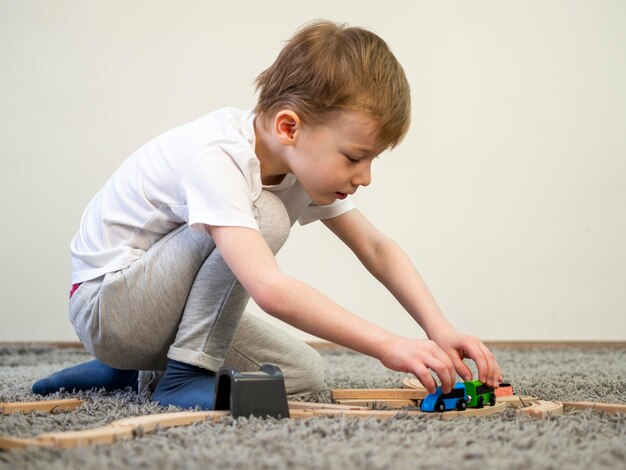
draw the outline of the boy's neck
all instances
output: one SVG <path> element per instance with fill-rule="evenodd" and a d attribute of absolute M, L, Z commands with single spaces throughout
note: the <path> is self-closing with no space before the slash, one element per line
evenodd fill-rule
<path fill-rule="evenodd" d="M 255 153 L 260 163 L 261 179 L 263 184 L 268 185 L 272 185 L 279 184 L 290 170 L 283 161 L 282 155 L 283 147 L 272 134 L 271 131 L 266 130 L 255 118 L 254 122 L 255 142 Z"/>

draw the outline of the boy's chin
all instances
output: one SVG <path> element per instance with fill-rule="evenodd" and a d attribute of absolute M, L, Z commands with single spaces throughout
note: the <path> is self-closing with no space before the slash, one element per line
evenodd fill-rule
<path fill-rule="evenodd" d="M 331 204 L 337 200 L 338 198 L 337 194 L 333 193 L 334 194 L 312 194 L 307 191 L 309 197 L 315 205 L 322 206 Z"/>
<path fill-rule="evenodd" d="M 337 194 L 334 194 L 330 195 L 318 196 L 314 198 L 312 198 L 314 203 L 321 206 L 324 205 L 329 205 L 333 203 L 340 198 L 338 196 Z"/>

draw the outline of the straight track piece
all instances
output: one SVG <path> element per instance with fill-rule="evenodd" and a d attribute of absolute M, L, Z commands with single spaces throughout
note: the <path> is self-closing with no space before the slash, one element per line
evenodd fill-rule
<path fill-rule="evenodd" d="M 374 400 L 360 399 L 339 399 L 335 401 L 340 405 L 356 405 L 362 408 L 368 409 L 372 409 L 372 407 L 384 407 L 392 409 L 397 409 L 405 407 L 413 407 L 417 406 L 417 400 L 395 399 Z"/>
<path fill-rule="evenodd" d="M 292 418 L 307 418 L 324 416 L 349 417 L 384 419 L 392 418 L 398 416 L 422 416 L 430 418 L 440 418 L 445 420 L 452 419 L 459 417 L 486 416 L 498 413 L 503 411 L 507 408 L 507 403 L 497 403 L 493 406 L 486 406 L 482 409 L 474 408 L 469 408 L 463 411 L 449 411 L 442 413 L 431 413 L 419 411 L 375 410 L 333 410 L 321 409 L 295 410 L 291 415 Z"/>
<path fill-rule="evenodd" d="M 587 402 L 563 402 L 564 409 L 592 409 L 595 411 L 601 411 L 611 413 L 626 413 L 626 404 L 611 404 L 607 403 Z"/>
<path fill-rule="evenodd" d="M 427 394 L 426 390 L 414 389 L 335 389 L 331 390 L 331 396 L 333 400 L 344 399 L 367 399 L 368 401 L 377 400 L 395 399 L 416 400 L 424 399 Z"/>
<path fill-rule="evenodd" d="M 347 410 L 369 410 L 370 408 L 366 406 L 361 406 L 356 404 L 348 403 L 334 404 L 320 403 L 304 402 L 288 401 L 288 404 L 290 412 L 293 410 L 310 409 L 324 409 Z"/>
<path fill-rule="evenodd" d="M 61 399 L 57 400 L 48 400 L 29 402 L 22 402 L 0 403 L 0 415 L 7 415 L 15 413 L 27 413 L 36 411 L 41 412 L 49 412 L 74 411 L 84 403 L 84 401 L 79 399 Z"/>

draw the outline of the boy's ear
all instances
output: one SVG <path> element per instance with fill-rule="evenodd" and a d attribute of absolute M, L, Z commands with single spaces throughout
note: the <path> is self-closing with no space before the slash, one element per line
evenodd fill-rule
<path fill-rule="evenodd" d="M 274 131 L 281 144 L 286 145 L 294 145 L 299 136 L 299 133 L 301 129 L 301 122 L 299 116 L 291 110 L 286 109 L 278 112 L 276 115 L 274 122 Z"/>

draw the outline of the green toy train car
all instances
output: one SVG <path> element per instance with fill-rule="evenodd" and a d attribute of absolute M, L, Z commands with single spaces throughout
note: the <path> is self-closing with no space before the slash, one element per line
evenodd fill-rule
<path fill-rule="evenodd" d="M 485 385 L 478 380 L 464 382 L 468 399 L 469 399 L 467 406 L 471 408 L 483 408 L 486 403 L 492 406 L 496 404 L 496 396 L 493 388 Z"/>

